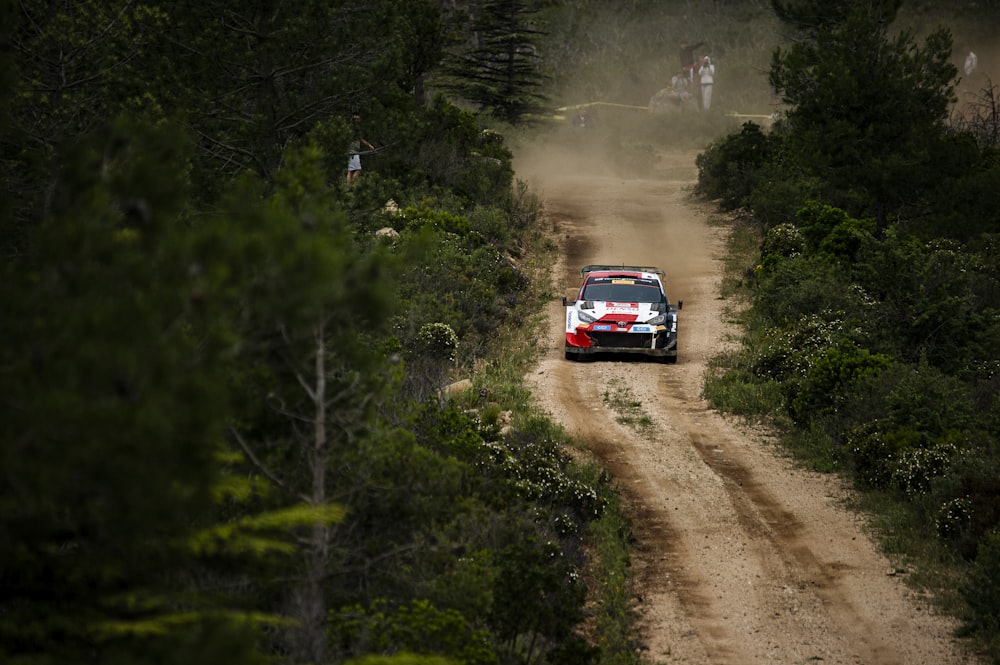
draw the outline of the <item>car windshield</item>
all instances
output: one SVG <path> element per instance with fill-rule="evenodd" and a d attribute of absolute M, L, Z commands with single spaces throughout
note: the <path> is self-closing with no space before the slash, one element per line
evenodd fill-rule
<path fill-rule="evenodd" d="M 656 303 L 664 300 L 658 285 L 654 280 L 609 278 L 595 278 L 586 284 L 582 296 L 582 300 L 595 301 Z"/>

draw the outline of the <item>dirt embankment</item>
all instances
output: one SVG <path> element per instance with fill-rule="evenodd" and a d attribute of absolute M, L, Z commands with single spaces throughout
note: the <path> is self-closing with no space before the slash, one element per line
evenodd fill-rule
<path fill-rule="evenodd" d="M 655 265 L 665 269 L 670 300 L 682 299 L 679 363 L 670 365 L 615 359 L 576 363 L 563 359 L 564 312 L 558 300 L 550 304 L 546 353 L 529 381 L 537 400 L 605 464 L 625 497 L 637 540 L 634 568 L 637 578 L 637 602 L 646 660 L 651 663 L 799 664 L 804 663 L 927 665 L 970 663 L 952 638 L 953 622 L 934 614 L 928 602 L 913 593 L 868 537 L 863 520 L 842 506 L 847 490 L 833 478 L 793 468 L 762 436 L 709 409 L 700 396 L 706 361 L 728 343 L 723 304 L 718 294 L 726 229 L 706 223 L 711 209 L 692 200 L 689 192 L 696 176 L 694 151 L 662 154 L 655 173 L 645 178 L 624 177 L 587 164 L 578 156 L 551 148 L 517 156 L 516 171 L 543 199 L 563 252 L 553 274 L 555 293 L 570 293 L 579 285 L 579 267 L 592 262 Z M 610 391 L 627 393 L 641 403 L 653 426 L 639 429 L 621 424 L 603 396 Z"/>

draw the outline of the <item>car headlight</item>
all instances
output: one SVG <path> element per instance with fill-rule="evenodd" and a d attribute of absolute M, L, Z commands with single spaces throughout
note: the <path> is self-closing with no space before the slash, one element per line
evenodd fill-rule
<path fill-rule="evenodd" d="M 646 321 L 647 324 L 656 325 L 664 324 L 667 318 L 666 313 L 662 313 Z"/>
<path fill-rule="evenodd" d="M 583 323 L 591 323 L 597 321 L 597 317 L 587 312 L 582 309 L 578 309 L 577 313 L 579 320 Z"/>

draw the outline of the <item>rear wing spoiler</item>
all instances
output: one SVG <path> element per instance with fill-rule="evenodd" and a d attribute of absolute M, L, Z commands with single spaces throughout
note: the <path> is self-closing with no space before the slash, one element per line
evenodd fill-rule
<path fill-rule="evenodd" d="M 656 267 L 650 267 L 619 265 L 592 264 L 584 266 L 581 270 L 581 278 L 585 278 L 588 273 L 598 271 L 613 271 L 617 270 L 626 271 L 654 273 L 662 277 L 665 275 L 664 271 Z"/>

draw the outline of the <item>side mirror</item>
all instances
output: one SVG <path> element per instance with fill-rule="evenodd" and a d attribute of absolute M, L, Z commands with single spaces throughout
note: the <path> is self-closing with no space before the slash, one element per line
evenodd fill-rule
<path fill-rule="evenodd" d="M 567 298 L 564 294 L 561 299 L 563 307 L 567 306 L 568 303 Z"/>
<path fill-rule="evenodd" d="M 678 300 L 677 304 L 676 305 L 676 309 L 681 310 L 683 306 L 683 300 Z"/>

